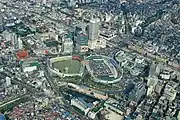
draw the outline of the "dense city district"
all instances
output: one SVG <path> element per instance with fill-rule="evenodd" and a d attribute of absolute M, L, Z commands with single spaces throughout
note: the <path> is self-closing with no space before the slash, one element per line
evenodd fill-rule
<path fill-rule="evenodd" d="M 180 120 L 180 0 L 0 0 L 0 120 Z"/>

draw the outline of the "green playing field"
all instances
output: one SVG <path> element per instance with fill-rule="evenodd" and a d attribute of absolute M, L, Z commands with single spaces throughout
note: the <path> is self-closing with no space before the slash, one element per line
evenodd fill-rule
<path fill-rule="evenodd" d="M 53 68 L 54 68 L 58 69 L 60 72 L 65 73 L 71 73 L 69 74 L 79 73 L 81 67 L 81 63 L 79 61 L 75 60 L 64 60 L 62 61 L 55 62 L 52 64 Z"/>

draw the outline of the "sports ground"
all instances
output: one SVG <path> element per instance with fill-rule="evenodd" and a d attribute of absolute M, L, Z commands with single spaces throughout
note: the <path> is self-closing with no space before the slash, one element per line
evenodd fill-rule
<path fill-rule="evenodd" d="M 57 69 L 62 73 L 68 72 L 68 74 L 74 74 L 79 73 L 81 67 L 81 63 L 77 60 L 61 60 L 63 61 L 59 61 L 52 63 L 52 67 Z M 64 70 L 67 68 L 68 68 L 68 70 Z"/>
<path fill-rule="evenodd" d="M 123 75 L 123 71 L 113 59 L 106 56 L 96 55 L 91 55 L 86 58 L 86 62 L 87 60 L 89 64 L 86 64 L 86 67 L 88 71 L 89 71 L 91 75 L 95 80 L 97 82 L 107 84 L 115 83 L 120 81 Z"/>

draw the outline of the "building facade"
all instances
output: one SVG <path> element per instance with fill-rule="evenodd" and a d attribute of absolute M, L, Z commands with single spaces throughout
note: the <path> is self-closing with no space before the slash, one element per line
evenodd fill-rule
<path fill-rule="evenodd" d="M 84 52 L 88 51 L 88 34 L 86 32 L 80 31 L 78 32 L 77 33 L 76 39 L 77 43 L 77 47 L 80 52 Z"/>
<path fill-rule="evenodd" d="M 72 54 L 73 50 L 73 42 L 70 38 L 66 38 L 63 43 L 63 50 L 64 54 Z"/>
<path fill-rule="evenodd" d="M 97 40 L 98 38 L 99 33 L 99 29 L 100 19 L 96 18 L 98 19 L 94 19 L 90 20 L 89 29 L 89 40 Z"/>

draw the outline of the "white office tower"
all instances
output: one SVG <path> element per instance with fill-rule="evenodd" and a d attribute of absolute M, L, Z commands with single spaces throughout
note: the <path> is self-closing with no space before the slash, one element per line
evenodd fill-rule
<path fill-rule="evenodd" d="M 59 39 L 59 35 L 56 34 L 55 36 L 55 40 L 58 41 Z"/>
<path fill-rule="evenodd" d="M 158 75 L 159 75 L 159 74 L 163 68 L 164 66 L 160 63 L 158 64 L 157 65 L 155 69 L 155 74 Z"/>
<path fill-rule="evenodd" d="M 41 3 L 41 4 L 46 5 L 47 4 L 47 0 L 42 0 Z"/>
<path fill-rule="evenodd" d="M 14 47 L 18 44 L 17 43 L 18 38 L 16 34 L 14 33 L 12 33 L 11 36 L 11 42 Z"/>
<path fill-rule="evenodd" d="M 4 29 L 4 20 L 2 15 L 0 15 L 0 31 L 1 33 Z"/>
<path fill-rule="evenodd" d="M 74 7 L 76 5 L 76 1 L 72 0 L 69 0 L 68 5 L 70 7 Z"/>
<path fill-rule="evenodd" d="M 96 18 L 95 18 L 91 20 L 90 19 L 89 30 L 89 40 L 97 40 L 98 38 L 99 33 L 99 29 L 100 19 Z"/>
<path fill-rule="evenodd" d="M 11 78 L 7 77 L 6 78 L 6 85 L 7 87 L 11 85 Z"/>
<path fill-rule="evenodd" d="M 11 39 L 11 33 L 6 30 L 4 31 L 3 31 L 2 35 L 5 41 L 10 41 Z"/>
<path fill-rule="evenodd" d="M 73 51 L 73 42 L 70 38 L 66 38 L 63 43 L 63 50 L 64 54 L 71 54 Z"/>
<path fill-rule="evenodd" d="M 23 44 L 21 39 L 19 37 L 18 40 L 18 49 L 22 49 L 23 48 Z"/>
<path fill-rule="evenodd" d="M 147 80 L 148 80 L 147 83 L 148 88 L 147 91 L 147 96 L 151 96 L 153 93 L 155 89 L 155 87 L 158 81 L 158 78 L 154 76 L 152 77 L 148 77 Z"/>
<path fill-rule="evenodd" d="M 14 47 L 14 49 L 17 44 L 17 35 L 14 33 L 6 31 L 5 30 L 2 34 L 4 40 L 7 41 L 11 42 L 11 43 Z"/>

